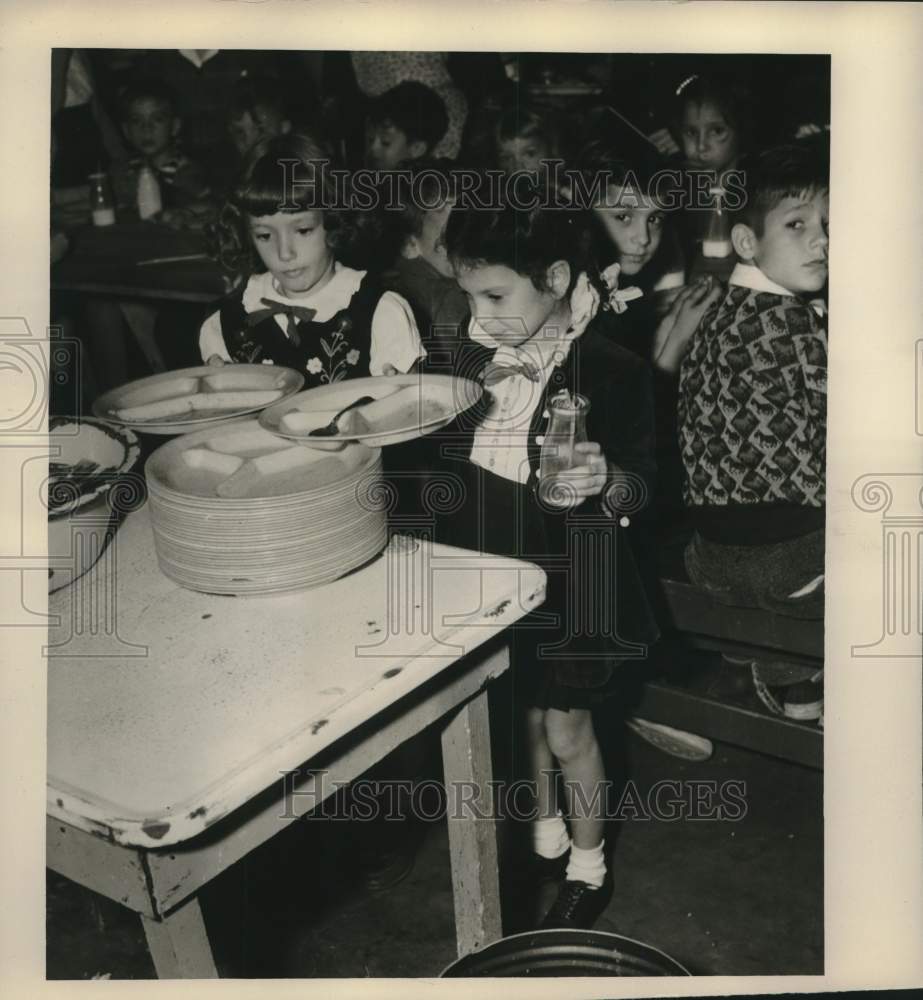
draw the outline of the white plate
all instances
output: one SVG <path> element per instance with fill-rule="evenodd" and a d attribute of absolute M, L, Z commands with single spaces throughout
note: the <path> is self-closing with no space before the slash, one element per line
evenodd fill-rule
<path fill-rule="evenodd" d="M 278 436 L 322 449 L 339 448 L 348 441 L 359 441 L 371 447 L 390 445 L 420 437 L 447 425 L 458 415 L 477 403 L 483 391 L 478 382 L 444 375 L 407 374 L 354 379 L 304 391 L 269 406 L 259 416 L 259 424 Z M 329 437 L 313 437 L 310 432 L 329 423 L 336 413 L 362 396 L 371 396 L 375 402 L 355 409 L 340 419 L 340 433 Z M 285 416 L 295 413 L 301 426 L 296 429 L 286 426 Z M 358 430 L 353 423 L 355 413 L 366 424 Z"/>
<path fill-rule="evenodd" d="M 109 391 L 94 402 L 92 411 L 101 420 L 141 432 L 157 435 L 175 435 L 219 425 L 229 420 L 260 411 L 263 406 L 199 410 L 195 415 L 180 419 L 169 417 L 139 420 L 126 420 L 118 417 L 114 411 L 198 392 L 270 389 L 278 389 L 283 393 L 272 405 L 283 402 L 300 390 L 305 378 L 295 370 L 275 365 L 236 364 L 221 366 L 200 366 L 162 373 L 137 380 Z"/>

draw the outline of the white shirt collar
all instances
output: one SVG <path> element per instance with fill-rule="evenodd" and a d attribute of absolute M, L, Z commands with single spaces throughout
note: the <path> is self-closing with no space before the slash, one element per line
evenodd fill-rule
<path fill-rule="evenodd" d="M 189 61 L 197 68 L 201 68 L 205 63 L 216 55 L 221 50 L 215 49 L 213 50 L 177 50 L 180 54 Z"/>
<path fill-rule="evenodd" d="M 516 346 L 504 345 L 495 340 L 480 324 L 477 319 L 472 318 L 469 327 L 469 336 L 472 341 L 495 350 L 494 362 L 498 364 L 520 364 L 526 361 L 533 365 L 543 374 L 547 373 L 554 365 L 563 363 L 569 353 L 571 340 L 554 331 L 551 335 L 546 335 L 545 330 L 540 331 L 528 340 Z"/>
<path fill-rule="evenodd" d="M 729 284 L 736 285 L 756 291 L 772 293 L 793 298 L 795 294 L 772 280 L 755 265 L 738 262 L 729 278 Z"/>
<path fill-rule="evenodd" d="M 737 263 L 729 279 L 728 283 L 760 292 L 766 292 L 788 297 L 799 298 L 796 294 L 786 289 L 766 276 L 757 266 L 741 263 Z M 827 304 L 822 298 L 807 300 L 806 304 L 820 317 L 825 317 L 827 313 Z"/>

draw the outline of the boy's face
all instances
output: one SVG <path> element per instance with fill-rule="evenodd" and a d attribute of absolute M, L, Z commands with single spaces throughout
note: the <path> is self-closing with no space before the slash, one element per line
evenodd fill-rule
<path fill-rule="evenodd" d="M 729 125 L 721 112 L 710 101 L 699 104 L 686 104 L 681 129 L 683 149 L 687 164 L 691 169 L 720 171 L 732 166 L 739 153 L 739 144 L 736 130 Z"/>
<path fill-rule="evenodd" d="M 735 249 L 749 263 L 753 263 L 772 280 L 793 293 L 811 293 L 819 291 L 824 285 L 828 276 L 828 230 L 829 196 L 825 191 L 817 193 L 785 198 L 766 215 L 762 236 L 757 237 L 747 226 L 734 226 L 744 231 L 748 239 L 738 248 L 739 238 L 735 241 Z"/>
<path fill-rule="evenodd" d="M 250 234 L 258 254 L 266 267 L 270 271 L 284 294 L 290 297 L 303 296 L 314 290 L 329 276 L 332 254 L 327 244 L 322 212 L 316 211 L 305 211 L 297 213 L 277 213 L 267 216 L 249 218 Z"/>
<path fill-rule="evenodd" d="M 659 204 L 630 187 L 620 188 L 610 185 L 605 204 L 597 204 L 594 211 L 604 227 L 616 250 L 616 259 L 621 267 L 621 273 L 627 276 L 637 275 L 657 252 L 661 242 L 665 220 L 665 213 Z"/>
<path fill-rule="evenodd" d="M 499 343 L 510 346 L 522 344 L 543 328 L 560 301 L 552 292 L 537 289 L 529 277 L 520 274 L 505 265 L 484 265 L 456 270 L 456 279 L 468 298 L 472 316 L 486 333 Z"/>
<path fill-rule="evenodd" d="M 139 98 L 130 105 L 127 116 L 123 124 L 123 131 L 130 145 L 149 160 L 154 160 L 169 150 L 178 127 L 178 122 L 169 105 L 154 98 Z"/>
<path fill-rule="evenodd" d="M 426 153 L 426 145 L 418 140 L 410 141 L 405 132 L 390 122 L 386 121 L 377 123 L 371 122 L 366 126 L 366 163 L 372 169 L 391 170 L 410 160 L 420 157 Z"/>
<path fill-rule="evenodd" d="M 271 108 L 257 107 L 252 111 L 245 111 L 238 117 L 229 122 L 228 129 L 231 140 L 237 151 L 242 156 L 246 154 L 264 139 L 288 133 L 292 124 L 276 110 Z"/>
<path fill-rule="evenodd" d="M 513 138 L 500 143 L 499 150 L 500 169 L 511 173 L 518 170 L 524 170 L 534 172 L 539 172 L 542 161 L 549 158 L 549 152 L 544 142 L 536 138 Z"/>
<path fill-rule="evenodd" d="M 409 238 L 405 256 L 409 258 L 421 257 L 443 277 L 454 278 L 454 273 L 442 241 L 442 236 L 452 208 L 452 202 L 447 202 L 443 207 L 424 212 L 420 233 Z"/>

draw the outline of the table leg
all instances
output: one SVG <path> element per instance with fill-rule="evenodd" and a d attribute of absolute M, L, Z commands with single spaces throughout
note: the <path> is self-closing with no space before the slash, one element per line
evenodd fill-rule
<path fill-rule="evenodd" d="M 475 807 L 482 815 L 490 813 L 490 783 L 492 777 L 487 692 L 485 688 L 462 707 L 443 732 L 442 743 L 447 802 L 448 826 L 458 953 L 460 957 L 502 937 L 498 868 L 497 823 L 495 818 L 476 818 Z M 508 650 L 504 648 L 493 655 L 508 658 Z"/>
<path fill-rule="evenodd" d="M 148 364 L 154 373 L 158 373 L 167 371 L 167 365 L 157 344 L 154 333 L 157 314 L 157 309 L 145 303 L 124 301 L 120 303 L 121 310 L 126 321 Z"/>
<path fill-rule="evenodd" d="M 217 973 L 197 895 L 192 897 L 161 920 L 141 915 L 142 924 L 157 974 L 159 979 L 198 978 L 217 978 Z"/>

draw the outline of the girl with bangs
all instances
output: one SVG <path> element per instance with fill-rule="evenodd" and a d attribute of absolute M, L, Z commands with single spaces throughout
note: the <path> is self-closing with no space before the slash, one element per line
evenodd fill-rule
<path fill-rule="evenodd" d="M 246 278 L 201 327 L 199 345 L 203 361 L 217 365 L 231 362 L 277 364 L 295 369 L 305 375 L 305 389 L 352 378 L 408 372 L 425 354 L 410 306 L 399 294 L 384 290 L 372 273 L 346 266 L 340 258 L 355 251 L 366 217 L 348 208 L 348 194 L 332 186 L 331 157 L 324 145 L 306 135 L 282 135 L 263 142 L 253 150 L 214 228 L 215 253 L 222 266 Z"/>

